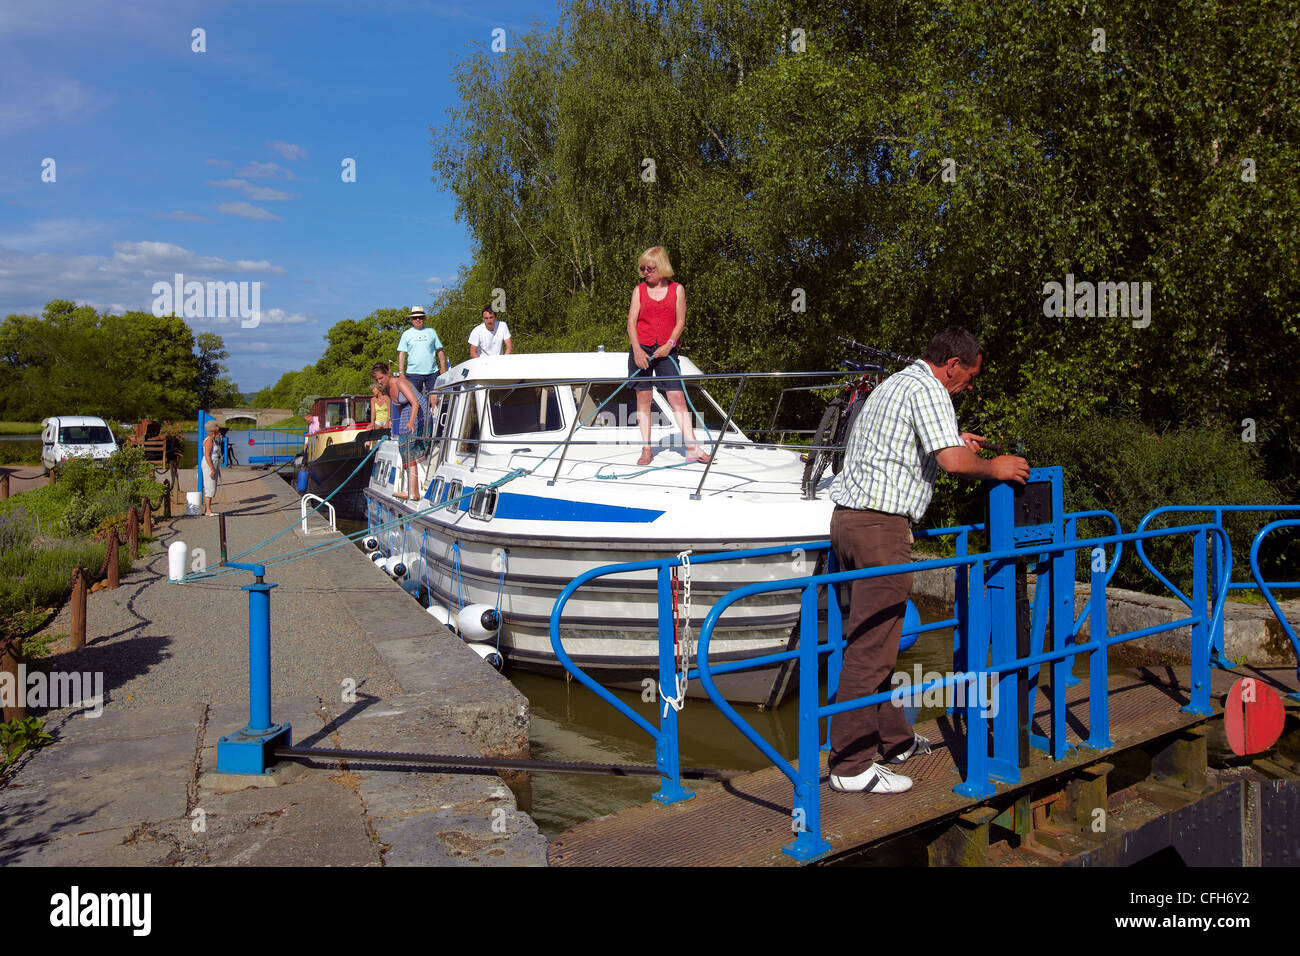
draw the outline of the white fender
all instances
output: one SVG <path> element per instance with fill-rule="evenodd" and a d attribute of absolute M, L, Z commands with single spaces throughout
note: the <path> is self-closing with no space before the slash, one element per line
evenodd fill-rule
<path fill-rule="evenodd" d="M 362 545 L 366 551 L 374 551 L 378 549 L 379 542 L 377 537 L 370 535 L 363 540 Z"/>
<path fill-rule="evenodd" d="M 410 567 L 413 560 L 418 560 L 419 556 L 417 552 L 404 552 L 392 556 L 384 563 L 384 569 L 392 576 L 399 579 L 404 579 L 410 576 Z"/>
<path fill-rule="evenodd" d="M 502 670 L 503 662 L 501 656 L 493 646 L 485 644 L 468 644 L 480 657 L 486 661 L 498 671 Z"/>
<path fill-rule="evenodd" d="M 447 608 L 437 604 L 430 604 L 425 611 L 439 623 L 450 628 L 451 626 L 451 614 Z"/>
<path fill-rule="evenodd" d="M 500 628 L 500 612 L 492 606 L 485 604 L 472 604 L 465 607 L 457 616 L 456 627 L 466 641 L 471 641 L 492 639 Z"/>

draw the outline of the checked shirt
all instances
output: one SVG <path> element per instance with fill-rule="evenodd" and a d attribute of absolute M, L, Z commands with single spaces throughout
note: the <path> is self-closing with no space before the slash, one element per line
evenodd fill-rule
<path fill-rule="evenodd" d="M 861 510 L 867 509 L 909 517 L 914 524 L 920 522 L 931 500 L 938 467 L 935 454 L 944 448 L 962 445 L 951 397 L 923 360 L 919 360 L 907 368 L 889 377 L 869 395 L 856 419 L 847 443 L 844 466 L 830 487 L 830 498 L 843 507 Z"/>

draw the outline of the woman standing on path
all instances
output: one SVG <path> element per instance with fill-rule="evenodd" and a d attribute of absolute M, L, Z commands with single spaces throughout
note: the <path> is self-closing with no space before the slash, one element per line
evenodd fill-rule
<path fill-rule="evenodd" d="M 681 375 L 678 347 L 685 325 L 686 304 L 684 287 L 670 280 L 674 273 L 663 247 L 655 246 L 645 251 L 638 261 L 638 269 L 644 281 L 632 291 L 627 327 L 630 344 L 628 375 L 637 376 L 632 385 L 637 397 L 637 414 L 643 445 L 637 465 L 649 465 L 654 454 L 650 444 L 651 422 L 650 416 L 652 379 L 659 376 L 658 386 L 665 394 L 687 447 L 687 460 L 707 463 L 711 458 L 696 446 L 682 382 L 662 378 Z"/>
<path fill-rule="evenodd" d="M 201 460 L 205 508 L 204 516 L 213 516 L 212 503 L 219 481 L 222 457 L 222 452 L 218 438 L 219 427 L 216 421 L 210 419 L 205 426 L 206 436 L 203 442 Z"/>

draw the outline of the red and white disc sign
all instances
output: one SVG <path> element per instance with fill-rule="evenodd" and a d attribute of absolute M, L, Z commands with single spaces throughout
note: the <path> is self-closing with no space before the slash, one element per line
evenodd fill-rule
<path fill-rule="evenodd" d="M 1233 684 L 1226 697 L 1224 718 L 1227 738 L 1232 750 L 1239 755 L 1255 754 L 1268 750 L 1280 737 L 1285 721 L 1285 712 L 1282 702 L 1274 690 L 1263 682 L 1253 678 L 1241 678 Z"/>

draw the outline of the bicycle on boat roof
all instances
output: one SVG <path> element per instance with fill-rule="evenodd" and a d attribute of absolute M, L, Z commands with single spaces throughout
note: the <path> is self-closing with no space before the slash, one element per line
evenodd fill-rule
<path fill-rule="evenodd" d="M 843 465 L 846 444 L 856 418 L 866 398 L 884 378 L 886 369 L 881 360 L 901 365 L 910 365 L 914 360 L 894 352 L 865 345 L 847 337 L 836 336 L 843 344 L 873 361 L 843 360 L 842 367 L 858 376 L 842 385 L 840 393 L 827 406 L 816 430 L 810 451 L 805 456 L 805 465 L 801 485 L 804 498 L 815 499 L 816 489 L 828 465 L 835 475 Z"/>

